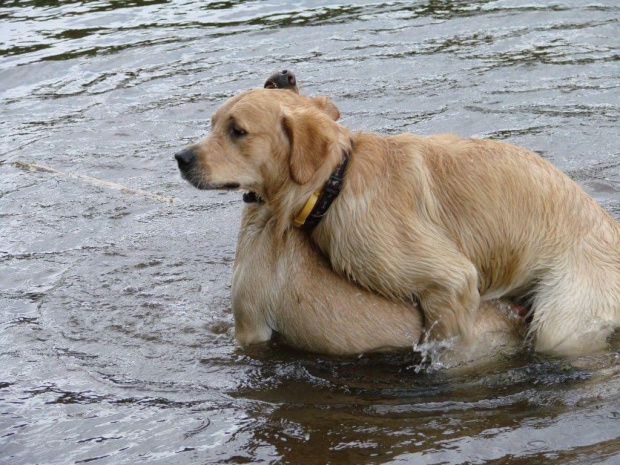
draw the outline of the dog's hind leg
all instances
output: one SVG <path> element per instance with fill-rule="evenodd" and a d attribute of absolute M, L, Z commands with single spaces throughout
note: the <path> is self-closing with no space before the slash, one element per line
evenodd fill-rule
<path fill-rule="evenodd" d="M 532 304 L 533 317 L 529 333 L 534 337 L 535 349 L 540 352 L 558 356 L 579 355 L 600 352 L 607 347 L 607 339 L 618 325 L 618 315 L 620 307 L 620 289 L 614 289 L 613 275 L 600 270 L 594 270 L 583 267 L 572 267 L 571 271 L 561 276 L 551 277 L 541 281 L 537 287 Z"/>

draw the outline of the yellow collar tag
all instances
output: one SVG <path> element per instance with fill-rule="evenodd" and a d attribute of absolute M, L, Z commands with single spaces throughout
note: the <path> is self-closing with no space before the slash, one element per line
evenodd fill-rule
<path fill-rule="evenodd" d="M 308 200 L 299 215 L 294 219 L 293 224 L 296 228 L 302 227 L 315 206 L 318 199 L 322 192 L 322 189 L 314 192 Z"/>

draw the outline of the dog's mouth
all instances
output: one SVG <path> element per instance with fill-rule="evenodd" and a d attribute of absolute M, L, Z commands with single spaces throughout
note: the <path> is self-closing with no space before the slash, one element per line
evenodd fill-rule
<path fill-rule="evenodd" d="M 240 184 L 235 182 L 215 183 L 204 180 L 201 176 L 192 175 L 191 171 L 189 172 L 181 172 L 181 177 L 185 180 L 189 182 L 192 186 L 200 190 L 235 190 L 240 188 Z"/>
<path fill-rule="evenodd" d="M 236 190 L 240 188 L 240 184 L 231 182 L 229 183 L 218 183 L 218 184 L 202 181 L 196 182 L 196 183 L 189 181 L 193 186 L 201 190 Z"/>

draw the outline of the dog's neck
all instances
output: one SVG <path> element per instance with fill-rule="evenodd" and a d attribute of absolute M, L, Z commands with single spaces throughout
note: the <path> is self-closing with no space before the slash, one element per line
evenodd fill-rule
<path fill-rule="evenodd" d="M 344 175 L 350 158 L 350 153 L 343 149 L 341 162 L 332 173 L 323 187 L 315 191 L 306 202 L 301 211 L 293 221 L 293 225 L 298 228 L 308 231 L 312 231 L 319 223 L 333 202 L 339 194 L 342 188 Z"/>
<path fill-rule="evenodd" d="M 342 188 L 344 175 L 349 162 L 350 154 L 343 148 L 341 162 L 333 171 L 324 186 L 314 192 L 306 202 L 304 206 L 293 222 L 294 226 L 309 232 L 313 230 L 318 224 L 340 192 Z M 261 205 L 265 204 L 265 200 L 257 193 L 252 190 L 243 194 L 242 199 L 244 203 Z"/>
<path fill-rule="evenodd" d="M 277 225 L 275 229 L 277 235 L 281 237 L 292 227 L 293 221 L 303 209 L 307 201 L 317 190 L 321 191 L 332 173 L 342 162 L 342 154 L 344 150 L 348 154 L 352 152 L 352 146 L 353 138 L 351 133 L 343 128 L 341 128 L 338 141 L 333 144 L 329 154 L 310 180 L 302 185 L 293 181 L 287 172 L 276 173 L 276 179 L 269 183 L 270 189 L 256 190 L 257 194 L 265 200 L 265 205 L 270 206 Z"/>

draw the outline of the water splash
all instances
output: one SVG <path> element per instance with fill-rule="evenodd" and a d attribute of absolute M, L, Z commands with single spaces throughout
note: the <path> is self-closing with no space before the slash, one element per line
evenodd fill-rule
<path fill-rule="evenodd" d="M 432 373 L 442 369 L 451 368 L 461 363 L 463 360 L 457 361 L 454 355 L 458 346 L 458 337 L 455 337 L 442 340 L 437 340 L 431 339 L 431 332 L 438 322 L 436 320 L 429 329 L 424 329 L 419 342 L 414 343 L 412 347 L 414 352 L 418 353 L 422 356 L 419 362 L 412 366 L 412 370 L 416 373 Z"/>

